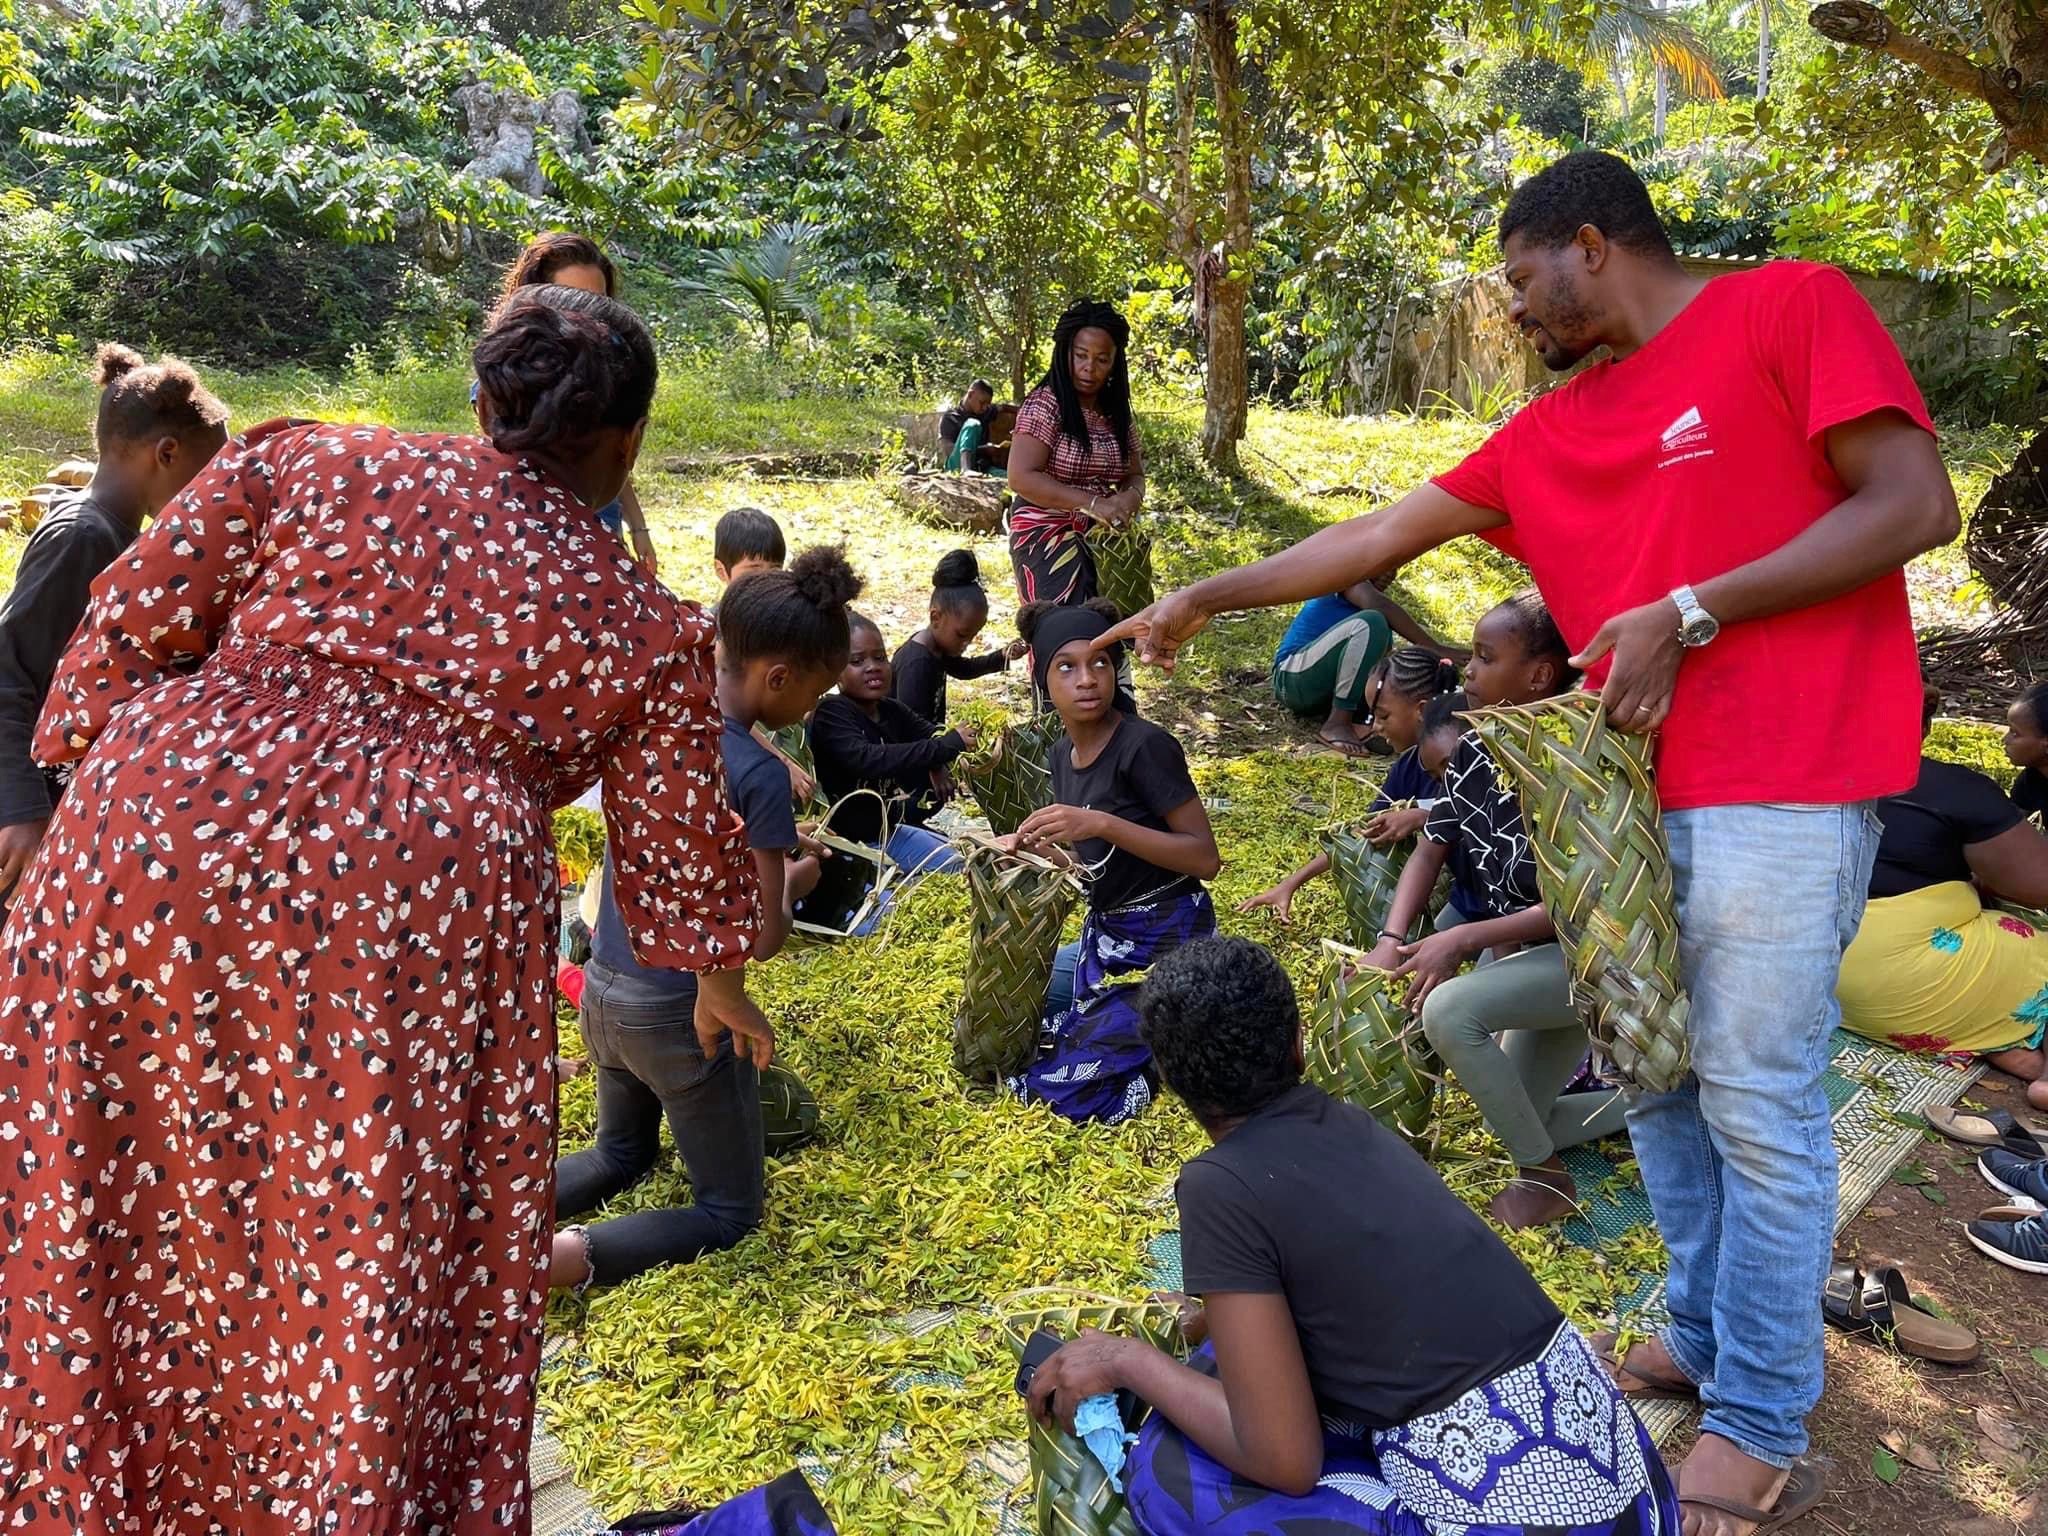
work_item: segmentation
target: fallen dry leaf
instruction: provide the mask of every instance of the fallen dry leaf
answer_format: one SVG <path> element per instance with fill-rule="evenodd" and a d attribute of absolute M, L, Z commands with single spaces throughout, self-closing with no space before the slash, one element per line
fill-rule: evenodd
<path fill-rule="evenodd" d="M 1998 1468 L 2015 1480 L 2022 1478 L 2028 1473 L 2029 1461 L 2023 1451 L 2001 1446 L 1987 1438 L 1978 1442 L 1977 1450 L 1982 1459 L 1989 1464 Z"/>
<path fill-rule="evenodd" d="M 2024 1443 L 2024 1433 L 2016 1424 L 1990 1408 L 1979 1405 L 1975 1410 L 1975 1418 L 1979 1428 L 1987 1439 L 1996 1445 L 2007 1450 L 2020 1450 Z"/>
<path fill-rule="evenodd" d="M 1871 1205 L 1866 1208 L 1863 1214 L 1867 1217 L 1880 1220 L 1895 1218 L 1899 1212 L 1893 1207 L 1881 1205 Z"/>
<path fill-rule="evenodd" d="M 1915 1440 L 1904 1430 L 1890 1429 L 1879 1436 L 1880 1443 L 1905 1463 L 1923 1471 L 1938 1472 L 1943 1468 L 1938 1454 L 1922 1442 Z"/>

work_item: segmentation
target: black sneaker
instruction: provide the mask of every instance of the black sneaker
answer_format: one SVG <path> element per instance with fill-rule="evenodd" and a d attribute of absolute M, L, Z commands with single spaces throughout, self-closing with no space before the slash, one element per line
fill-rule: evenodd
<path fill-rule="evenodd" d="M 2023 1272 L 2048 1275 L 2048 1214 L 2037 1213 L 2021 1219 L 1979 1219 L 1966 1226 L 1966 1236 L 1973 1245 L 1996 1261 Z"/>
<path fill-rule="evenodd" d="M 2048 1160 L 2025 1158 L 1999 1148 L 1989 1148 L 1982 1152 L 1978 1160 L 1979 1173 L 1992 1187 L 2007 1195 L 2024 1198 L 2048 1206 Z"/>

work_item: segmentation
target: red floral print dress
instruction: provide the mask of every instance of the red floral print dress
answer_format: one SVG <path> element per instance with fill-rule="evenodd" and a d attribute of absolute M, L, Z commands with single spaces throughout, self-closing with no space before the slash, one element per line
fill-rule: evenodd
<path fill-rule="evenodd" d="M 743 963 L 755 928 L 755 892 L 740 825 L 723 797 L 710 619 L 646 577 L 590 510 L 532 466 L 475 438 L 406 435 L 383 428 L 276 422 L 235 441 L 102 577 L 39 723 L 38 756 L 76 771 L 0 937 L 0 1508 L 7 1530 L 163 1535 L 518 1533 L 529 1529 L 527 1459 L 551 1217 L 554 1116 L 552 974 L 559 888 L 549 812 L 600 780 L 632 938 L 648 961 L 703 970 Z"/>

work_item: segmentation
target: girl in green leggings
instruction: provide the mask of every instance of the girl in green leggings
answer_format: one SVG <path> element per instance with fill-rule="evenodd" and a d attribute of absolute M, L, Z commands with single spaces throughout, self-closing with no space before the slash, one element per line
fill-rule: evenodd
<path fill-rule="evenodd" d="M 1518 1175 L 1489 1205 L 1493 1218 L 1514 1229 L 1562 1219 L 1574 1210 L 1575 1186 L 1558 1150 L 1619 1131 L 1623 1107 L 1616 1091 L 1563 1094 L 1588 1049 L 1586 1032 L 1570 1003 L 1565 962 L 1537 885 L 1535 866 L 1517 802 L 1476 735 L 1462 730 L 1454 697 L 1436 700 L 1425 710 L 1420 750 L 1424 767 L 1444 784 L 1403 873 L 1371 963 L 1412 978 L 1408 1005 L 1517 1164 Z M 1529 590 L 1494 608 L 1476 626 L 1466 694 L 1472 707 L 1528 703 L 1562 692 L 1577 683 L 1566 645 L 1537 593 Z M 1400 940 L 1420 914 L 1445 864 L 1485 908 L 1474 920 L 1441 929 L 1410 945 Z M 1485 957 L 1475 970 L 1459 975 L 1464 962 Z"/>

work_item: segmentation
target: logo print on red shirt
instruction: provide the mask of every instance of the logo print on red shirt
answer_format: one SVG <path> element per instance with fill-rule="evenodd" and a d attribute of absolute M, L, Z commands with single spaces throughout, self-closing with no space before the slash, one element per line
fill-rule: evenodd
<path fill-rule="evenodd" d="M 1677 418 L 1660 434 L 1660 451 L 1664 455 L 1657 467 L 1661 469 L 1689 459 L 1711 456 L 1715 450 L 1707 446 L 1708 430 L 1698 406 L 1692 406 Z"/>

